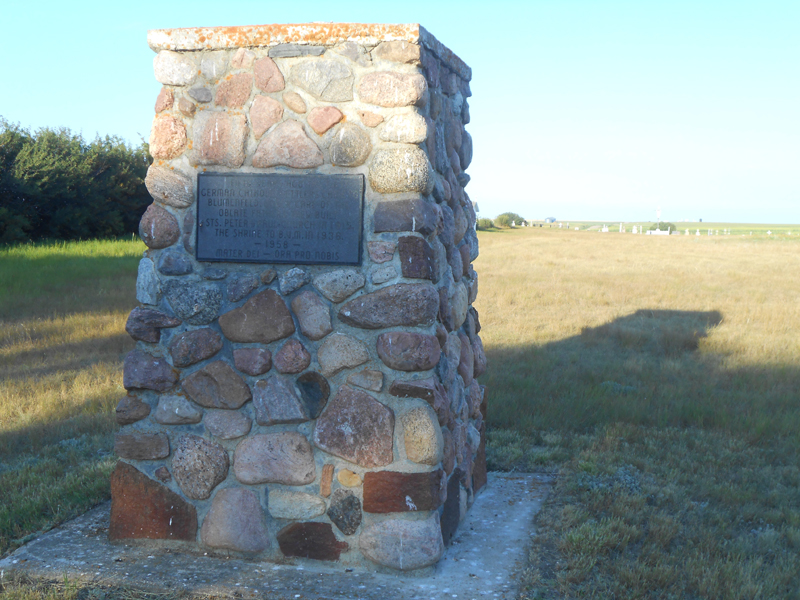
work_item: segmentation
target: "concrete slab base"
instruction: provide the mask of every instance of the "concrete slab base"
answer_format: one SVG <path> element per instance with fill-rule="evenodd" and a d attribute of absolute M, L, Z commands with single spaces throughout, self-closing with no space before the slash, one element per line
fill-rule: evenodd
<path fill-rule="evenodd" d="M 517 591 L 515 573 L 524 565 L 526 548 L 534 531 L 532 522 L 551 487 L 550 479 L 543 475 L 490 473 L 487 485 L 479 495 L 444 557 L 436 567 L 420 574 L 383 574 L 300 559 L 281 564 L 250 561 L 138 544 L 110 543 L 107 538 L 110 503 L 106 503 L 28 543 L 0 562 L 0 571 L 18 570 L 32 576 L 62 579 L 66 574 L 70 579 L 161 590 L 185 590 L 191 593 L 241 598 L 296 599 L 346 598 L 386 600 L 493 599 L 504 600 L 514 598 Z"/>

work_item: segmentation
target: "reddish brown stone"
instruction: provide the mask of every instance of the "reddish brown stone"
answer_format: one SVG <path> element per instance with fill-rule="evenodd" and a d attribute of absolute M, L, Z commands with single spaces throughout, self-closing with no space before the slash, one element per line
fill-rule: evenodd
<path fill-rule="evenodd" d="M 123 368 L 123 384 L 126 389 L 149 389 L 161 392 L 168 390 L 177 382 L 178 374 L 163 358 L 156 358 L 139 350 L 132 350 L 125 358 Z"/>
<path fill-rule="evenodd" d="M 433 280 L 433 261 L 434 259 L 432 247 L 422 237 L 410 236 L 401 236 L 398 241 L 398 247 L 400 256 L 401 268 L 403 277 Z"/>
<path fill-rule="evenodd" d="M 153 202 L 146 210 L 140 221 L 139 228 L 139 235 L 143 242 L 151 249 L 161 249 L 172 245 L 180 238 L 180 229 L 176 218 L 165 209 Z"/>
<path fill-rule="evenodd" d="M 348 385 L 343 385 L 317 421 L 314 433 L 314 443 L 320 448 L 334 455 L 367 468 L 389 465 L 393 460 L 393 451 L 394 414 L 392 410 L 379 402 L 363 391 L 357 390 Z"/>
<path fill-rule="evenodd" d="M 398 331 L 381 334 L 378 338 L 377 345 L 377 352 L 382 361 L 391 368 L 404 371 L 421 371 L 432 369 L 439 361 L 441 352 L 437 338 L 432 335 Z"/>
<path fill-rule="evenodd" d="M 364 476 L 363 497 L 363 508 L 365 512 L 376 513 L 405 512 L 436 510 L 442 504 L 444 474 L 442 470 L 437 470 L 432 472 L 416 473 L 405 473 L 389 471 L 366 472 Z"/>
<path fill-rule="evenodd" d="M 240 114 L 230 114 L 226 112 L 206 110 L 197 115 L 194 122 L 193 131 L 193 146 L 189 154 L 189 160 L 194 165 L 220 165 L 235 168 L 240 167 L 244 161 L 245 155 L 245 145 L 248 135 L 248 128 L 245 116 Z"/>
<path fill-rule="evenodd" d="M 463 380 L 465 387 L 471 385 L 474 375 L 474 366 L 475 362 L 472 347 L 467 336 L 463 333 L 459 333 L 459 338 L 461 342 L 460 362 L 457 369 Z"/>
<path fill-rule="evenodd" d="M 180 98 L 178 102 L 178 110 L 184 115 L 188 117 L 193 117 L 196 111 L 196 105 L 187 98 Z"/>
<path fill-rule="evenodd" d="M 324 464 L 320 481 L 320 495 L 324 497 L 329 497 L 331 494 L 333 476 L 335 468 L 333 464 Z"/>
<path fill-rule="evenodd" d="M 148 477 L 129 464 L 118 462 L 110 480 L 112 500 L 109 534 L 110 540 L 129 539 L 167 539 L 195 541 L 197 530 L 197 517 L 195 508 L 178 495 Z"/>
<path fill-rule="evenodd" d="M 182 154 L 186 147 L 187 141 L 186 128 L 179 118 L 169 115 L 157 115 L 153 122 L 149 143 L 149 149 L 153 158 L 165 160 L 174 158 Z"/>
<path fill-rule="evenodd" d="M 133 460 L 154 460 L 168 457 L 170 452 L 169 441 L 168 437 L 162 433 L 151 434 L 138 432 L 126 434 L 119 433 L 115 434 L 115 452 L 122 458 Z"/>
<path fill-rule="evenodd" d="M 284 555 L 318 560 L 337 561 L 341 553 L 350 547 L 346 542 L 341 542 L 337 540 L 329 523 L 305 522 L 307 523 L 294 523 L 282 529 L 277 535 L 278 544 Z"/>
<path fill-rule="evenodd" d="M 238 374 L 226 363 L 222 361 L 216 361 L 207 365 L 202 369 L 186 377 L 182 382 L 182 387 L 194 402 L 206 408 L 216 408 L 237 409 L 252 398 L 250 389 Z"/>
<path fill-rule="evenodd" d="M 298 340 L 290 339 L 277 351 L 274 357 L 274 363 L 276 368 L 280 373 L 291 374 L 300 373 L 309 366 L 311 359 L 310 354 Z"/>
<path fill-rule="evenodd" d="M 257 376 L 265 373 L 269 371 L 272 365 L 272 357 L 271 353 L 268 349 L 256 348 L 238 348 L 233 350 L 234 365 L 240 371 L 252 376 Z"/>
<path fill-rule="evenodd" d="M 376 205 L 373 222 L 375 232 L 417 232 L 427 236 L 436 231 L 441 212 L 437 211 L 434 204 L 422 198 L 415 198 L 407 200 L 401 200 L 381 201 Z"/>
<path fill-rule="evenodd" d="M 308 137 L 300 123 L 294 120 L 288 120 L 281 123 L 261 139 L 253 157 L 253 167 L 264 168 L 278 166 L 286 166 L 301 169 L 312 168 L 322 165 L 324 161 L 322 153 L 317 145 Z"/>
<path fill-rule="evenodd" d="M 159 113 L 172 107 L 174 100 L 174 95 L 171 89 L 164 87 L 163 86 L 157 97 L 155 105 L 155 112 Z"/>
<path fill-rule="evenodd" d="M 211 357 L 218 353 L 223 347 L 222 337 L 215 330 L 204 328 L 183 333 L 173 338 L 168 349 L 173 360 L 173 365 L 177 367 L 186 367 Z"/>
<path fill-rule="evenodd" d="M 370 241 L 368 244 L 368 249 L 371 260 L 376 263 L 384 263 L 391 260 L 393 257 L 397 246 L 396 242 L 378 241 Z"/>
<path fill-rule="evenodd" d="M 150 413 L 151 409 L 149 405 L 136 397 L 128 394 L 120 400 L 116 408 L 115 414 L 116 422 L 120 425 L 128 425 L 146 418 Z"/>
<path fill-rule="evenodd" d="M 255 83 L 258 88 L 265 92 L 269 93 L 278 92 L 284 89 L 285 85 L 284 77 L 273 60 L 267 57 L 255 61 L 254 65 Z"/>
<path fill-rule="evenodd" d="M 321 135 L 343 119 L 343 115 L 341 111 L 332 106 L 325 106 L 323 107 L 316 107 L 311 110 L 307 117 L 307 122 L 316 133 Z"/>
<path fill-rule="evenodd" d="M 133 339 L 153 343 L 158 343 L 160 339 L 160 330 L 163 328 L 172 328 L 180 325 L 181 320 L 154 309 L 137 307 L 133 309 L 128 318 L 125 327 L 126 331 Z"/>
<path fill-rule="evenodd" d="M 256 342 L 266 344 L 287 337 L 295 332 L 295 326 L 290 311 L 281 297 L 273 290 L 265 290 L 249 299 L 242 307 L 229 311 L 219 317 L 219 324 L 225 337 L 234 342 Z"/>
<path fill-rule="evenodd" d="M 439 299 L 435 288 L 428 284 L 396 284 L 358 297 L 344 304 L 339 311 L 339 319 L 346 324 L 365 329 L 376 329 L 397 326 L 431 325 L 435 321 L 439 305 Z"/>
<path fill-rule="evenodd" d="M 298 295 L 292 300 L 291 305 L 292 309 L 297 317 L 301 332 L 309 339 L 315 341 L 320 340 L 333 331 L 331 320 L 329 305 L 313 292 L 309 291 L 304 291 Z"/>
<path fill-rule="evenodd" d="M 219 84 L 216 93 L 215 102 L 218 106 L 225 106 L 231 108 L 241 108 L 249 98 L 253 82 L 253 77 L 248 73 L 240 73 L 227 76 L 225 80 Z"/>
<path fill-rule="evenodd" d="M 388 392 L 392 395 L 403 398 L 413 397 L 423 399 L 433 406 L 436 387 L 436 380 L 432 377 L 415 380 L 397 380 L 393 381 Z"/>
<path fill-rule="evenodd" d="M 283 108 L 280 103 L 270 97 L 261 95 L 257 95 L 254 100 L 250 109 L 249 113 L 254 135 L 258 140 L 270 128 L 281 120 L 283 113 Z"/>

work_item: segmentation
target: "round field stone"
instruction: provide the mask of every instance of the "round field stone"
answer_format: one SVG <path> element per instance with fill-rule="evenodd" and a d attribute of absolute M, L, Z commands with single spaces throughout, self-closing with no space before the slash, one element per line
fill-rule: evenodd
<path fill-rule="evenodd" d="M 331 140 L 329 148 L 331 163 L 338 166 L 354 167 L 364 164 L 369 155 L 372 150 L 372 145 L 368 134 L 358 125 L 351 123 L 344 123 L 335 131 Z"/>
<path fill-rule="evenodd" d="M 383 288 L 371 293 L 362 295 L 344 304 L 340 309 L 338 315 L 340 320 L 348 325 L 365 329 L 377 329 L 398 326 L 428 326 L 434 324 L 439 308 L 439 294 L 431 284 L 398 284 Z"/>
<path fill-rule="evenodd" d="M 411 113 L 394 115 L 381 127 L 380 134 L 380 139 L 384 141 L 391 142 L 413 144 L 418 144 L 423 142 L 427 139 L 428 135 L 427 123 L 424 117 L 418 113 L 413 112 Z"/>
<path fill-rule="evenodd" d="M 146 418 L 150 414 L 151 408 L 148 404 L 136 397 L 129 394 L 121 399 L 117 405 L 115 411 L 116 422 L 120 425 L 128 425 Z"/>
<path fill-rule="evenodd" d="M 341 302 L 365 285 L 366 281 L 364 275 L 357 271 L 349 269 L 341 269 L 324 273 L 314 277 L 313 282 L 314 287 L 322 293 L 326 298 L 332 302 L 337 303 Z"/>
<path fill-rule="evenodd" d="M 152 419 L 157 423 L 165 425 L 181 425 L 198 423 L 202 418 L 202 413 L 185 398 L 181 396 L 161 396 Z"/>
<path fill-rule="evenodd" d="M 307 61 L 296 65 L 290 70 L 289 80 L 318 99 L 329 102 L 338 102 L 349 101 L 353 99 L 353 74 L 349 67 L 336 60 L 321 60 Z"/>
<path fill-rule="evenodd" d="M 191 325 L 205 325 L 214 321 L 217 317 L 222 300 L 222 292 L 216 285 L 208 283 L 195 283 L 178 280 L 170 280 L 163 285 L 166 298 L 177 317 Z"/>
<path fill-rule="evenodd" d="M 333 331 L 329 305 L 316 294 L 311 291 L 303 291 L 291 301 L 291 307 L 298 320 L 301 332 L 309 339 L 315 341 L 319 340 Z"/>
<path fill-rule="evenodd" d="M 427 406 L 422 406 L 413 409 L 402 416 L 401 421 L 403 428 L 405 447 L 407 458 L 413 462 L 435 466 L 442 460 L 443 441 L 437 417 L 433 409 Z"/>
<path fill-rule="evenodd" d="M 177 381 L 178 374 L 165 359 L 155 357 L 140 350 L 133 350 L 125 356 L 123 367 L 123 386 L 127 389 L 148 389 L 161 392 L 171 389 Z"/>
<path fill-rule="evenodd" d="M 378 564 L 403 571 L 413 570 L 436 564 L 444 553 L 444 545 L 438 515 L 434 514 L 424 521 L 414 521 L 395 519 L 381 521 L 368 526 L 364 529 L 359 538 L 359 548 L 368 559 Z"/>
<path fill-rule="evenodd" d="M 332 334 L 323 341 L 317 352 L 317 358 L 322 374 L 329 377 L 344 369 L 353 368 L 369 361 L 369 352 L 365 344 L 359 340 L 345 334 Z"/>
<path fill-rule="evenodd" d="M 381 334 L 378 338 L 377 345 L 377 352 L 382 361 L 391 368 L 404 371 L 422 371 L 432 369 L 438 363 L 440 356 L 440 348 L 437 338 L 432 335 L 398 331 Z"/>
<path fill-rule="evenodd" d="M 383 193 L 418 192 L 427 194 L 432 183 L 428 160 L 423 150 L 414 145 L 381 147 L 376 151 L 369 165 L 369 183 L 376 192 Z"/>
<path fill-rule="evenodd" d="M 275 353 L 273 361 L 276 368 L 280 373 L 291 374 L 300 373 L 308 367 L 311 361 L 311 356 L 302 343 L 294 339 L 290 339 Z"/>
<path fill-rule="evenodd" d="M 321 497 L 314 495 L 302 492 L 282 490 L 270 490 L 268 497 L 268 508 L 272 518 L 279 519 L 306 520 L 315 518 L 325 513 L 326 507 L 325 502 Z"/>
<path fill-rule="evenodd" d="M 261 375 L 269 371 L 272 365 L 272 357 L 271 353 L 268 349 L 256 348 L 238 348 L 233 350 L 234 366 L 240 371 L 249 375 L 254 376 Z"/>
<path fill-rule="evenodd" d="M 201 540 L 204 545 L 209 547 L 248 553 L 258 553 L 270 547 L 269 535 L 264 513 L 257 496 L 252 490 L 240 488 L 229 488 L 218 491 L 201 528 Z"/>
<path fill-rule="evenodd" d="M 296 431 L 270 434 L 260 434 L 246 438 L 237 446 L 234 457 L 234 473 L 240 482 L 247 485 L 267 483 L 276 483 L 288 485 L 307 485 L 315 480 L 316 469 L 313 452 L 307 438 Z"/>
<path fill-rule="evenodd" d="M 170 213 L 159 205 L 154 203 L 149 205 L 141 219 L 139 225 L 139 235 L 143 242 L 151 249 L 162 249 L 170 246 L 177 242 L 180 236 L 180 229 L 176 218 Z"/>
<path fill-rule="evenodd" d="M 213 94 L 211 90 L 205 87 L 195 87 L 190 89 L 188 93 L 194 100 L 200 103 L 206 103 L 210 102 L 213 98 Z"/>
<path fill-rule="evenodd" d="M 162 328 L 172 328 L 180 325 L 181 321 L 162 312 L 154 309 L 136 307 L 131 312 L 127 320 L 125 327 L 126 332 L 134 339 L 151 343 L 159 343 Z"/>
<path fill-rule="evenodd" d="M 341 121 L 344 116 L 340 110 L 332 106 L 325 106 L 323 107 L 316 107 L 311 110 L 307 117 L 307 122 L 316 133 L 321 135 L 327 131 L 337 123 Z"/>
<path fill-rule="evenodd" d="M 149 150 L 154 159 L 166 160 L 174 158 L 182 154 L 186 147 L 187 141 L 186 129 L 181 120 L 171 115 L 157 115 L 154 119 L 151 130 L 149 142 Z"/>
<path fill-rule="evenodd" d="M 267 425 L 299 423 L 309 420 L 302 402 L 294 386 L 294 382 L 290 378 L 279 376 L 272 376 L 264 380 L 259 380 L 253 387 L 253 402 L 256 414 L 256 422 L 261 425 Z"/>
<path fill-rule="evenodd" d="M 181 489 L 189 498 L 201 500 L 210 497 L 211 491 L 226 478 L 229 466 L 229 460 L 227 452 L 222 446 L 215 442 L 209 441 L 194 435 L 183 435 L 178 441 L 173 456 L 172 463 L 173 475 Z"/>
<path fill-rule="evenodd" d="M 183 379 L 181 383 L 184 390 L 194 402 L 206 408 L 238 409 L 252 398 L 249 387 L 239 375 L 225 362 L 218 360 L 207 365 Z"/>
<path fill-rule="evenodd" d="M 165 85 L 183 86 L 191 84 L 194 80 L 197 74 L 197 68 L 193 59 L 185 54 L 165 50 L 161 50 L 153 60 L 154 71 L 156 80 Z"/>
<path fill-rule="evenodd" d="M 283 299 L 274 290 L 268 289 L 253 296 L 242 307 L 234 309 L 224 314 L 219 317 L 219 325 L 226 338 L 233 342 L 254 343 L 261 343 L 266 344 L 287 337 L 295 332 L 295 326 L 290 312 Z"/>
<path fill-rule="evenodd" d="M 194 165 L 219 165 L 237 169 L 243 164 L 245 156 L 245 146 L 248 135 L 248 128 L 246 118 L 243 114 L 230 114 L 226 112 L 208 110 L 204 110 L 195 117 L 192 131 L 193 141 L 193 146 L 188 155 L 190 162 Z"/>
<path fill-rule="evenodd" d="M 358 87 L 358 95 L 362 102 L 387 107 L 395 107 L 408 106 L 416 104 L 423 105 L 426 97 L 427 85 L 424 77 L 417 73 L 399 73 L 391 71 L 381 71 L 383 72 L 368 73 L 362 77 Z"/>
<path fill-rule="evenodd" d="M 210 409 L 205 412 L 203 422 L 207 430 L 215 437 L 226 440 L 239 438 L 249 433 L 252 423 L 250 418 L 238 411 L 218 409 Z"/>
<path fill-rule="evenodd" d="M 148 191 L 154 199 L 162 203 L 175 208 L 188 208 L 194 201 L 194 184 L 191 178 L 177 171 L 152 163 L 148 169 L 145 182 Z"/>
<path fill-rule="evenodd" d="M 183 368 L 211 357 L 218 353 L 223 347 L 222 337 L 215 330 L 204 328 L 183 333 L 173 338 L 169 346 L 169 350 L 174 366 Z"/>
<path fill-rule="evenodd" d="M 299 114 L 304 114 L 307 109 L 306 103 L 300 95 L 295 92 L 286 91 L 283 95 L 283 103 L 292 111 Z"/>

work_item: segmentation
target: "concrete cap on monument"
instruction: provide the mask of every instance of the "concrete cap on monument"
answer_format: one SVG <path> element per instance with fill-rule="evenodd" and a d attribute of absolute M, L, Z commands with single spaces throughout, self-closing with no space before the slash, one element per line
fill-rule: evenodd
<path fill-rule="evenodd" d="M 281 373 L 286 374 L 296 374 L 301 372 L 307 368 L 311 361 L 311 356 L 302 343 L 295 339 L 290 339 L 275 353 L 273 361 L 276 369 Z"/>
<path fill-rule="evenodd" d="M 190 325 L 205 325 L 214 321 L 217 317 L 223 298 L 222 292 L 217 285 L 210 283 L 197 283 L 176 279 L 172 279 L 163 285 L 164 293 L 169 304 L 176 315 Z"/>
<path fill-rule="evenodd" d="M 250 389 L 242 379 L 227 363 L 218 360 L 207 365 L 200 370 L 193 373 L 182 380 L 181 385 L 192 400 L 203 407 L 212 408 L 237 409 L 251 399 Z"/>
<path fill-rule="evenodd" d="M 316 446 L 334 455 L 364 467 L 369 468 L 387 465 L 393 461 L 393 450 L 394 415 L 391 409 L 377 401 L 368 394 L 347 385 L 343 385 L 317 421 L 314 433 L 314 442 Z"/>
<path fill-rule="evenodd" d="M 412 521 L 397 519 L 390 519 L 374 523 L 366 527 L 359 537 L 359 549 L 369 559 L 378 564 L 403 571 L 414 570 L 436 564 L 444 554 L 444 547 L 438 515 L 434 514 L 422 521 Z"/>
<path fill-rule="evenodd" d="M 180 229 L 176 218 L 166 210 L 157 204 L 151 204 L 146 210 L 140 221 L 139 228 L 139 235 L 143 242 L 151 249 L 161 249 L 172 245 L 180 238 Z"/>
<path fill-rule="evenodd" d="M 168 363 L 165 359 L 154 357 L 140 350 L 132 350 L 125 358 L 123 368 L 123 386 L 127 389 L 148 389 L 161 392 L 171 389 L 177 381 L 179 375 Z"/>
<path fill-rule="evenodd" d="M 276 483 L 288 485 L 306 485 L 313 482 L 316 476 L 316 468 L 312 449 L 306 437 L 296 432 L 285 432 L 281 433 L 260 434 L 246 438 L 236 448 L 234 458 L 234 474 L 241 483 L 248 485 L 267 483 Z"/>
<path fill-rule="evenodd" d="M 432 335 L 398 331 L 381 334 L 378 338 L 377 345 L 377 352 L 382 361 L 390 368 L 403 371 L 423 371 L 431 369 L 439 362 L 440 354 L 440 348 L 437 338 Z"/>
<path fill-rule="evenodd" d="M 239 438 L 249 433 L 252 423 L 250 418 L 238 411 L 219 409 L 210 409 L 205 412 L 203 423 L 208 432 L 220 439 L 226 440 Z"/>
<path fill-rule="evenodd" d="M 427 101 L 427 83 L 423 75 L 416 73 L 400 73 L 393 71 L 381 71 L 383 72 L 368 73 L 362 77 L 358 86 L 358 95 L 362 102 L 389 108 L 416 105 L 424 106 Z"/>
<path fill-rule="evenodd" d="M 252 297 L 241 307 L 225 313 L 219 317 L 219 324 L 224 336 L 231 341 L 248 343 L 257 342 L 265 344 L 287 337 L 295 332 L 295 326 L 290 312 L 284 301 L 275 291 L 270 289 L 259 293 Z"/>
<path fill-rule="evenodd" d="M 264 168 L 279 166 L 286 166 L 299 169 L 305 169 L 317 167 L 323 164 L 324 160 L 322 153 L 319 148 L 306 134 L 301 123 L 291 119 L 281 123 L 262 138 L 253 157 L 253 167 Z"/>
<path fill-rule="evenodd" d="M 194 201 L 194 184 L 191 178 L 180 172 L 153 163 L 149 166 L 145 180 L 145 184 L 149 192 L 154 199 L 162 203 L 175 208 L 188 208 Z"/>
<path fill-rule="evenodd" d="M 289 81 L 309 93 L 317 99 L 329 102 L 341 102 L 353 100 L 353 88 L 354 76 L 350 68 L 338 61 L 326 60 L 315 60 L 301 63 L 292 67 L 289 77 Z"/>
<path fill-rule="evenodd" d="M 321 339 L 333 331 L 329 305 L 325 302 L 316 294 L 310 291 L 304 291 L 294 298 L 291 303 L 291 307 L 297 317 L 302 334 L 311 340 L 316 341 Z"/>
<path fill-rule="evenodd" d="M 264 380 L 260 380 L 253 386 L 253 399 L 256 415 L 256 422 L 260 425 L 267 425 L 299 423 L 309 420 L 307 413 L 299 395 L 295 388 L 294 383 L 291 378 L 280 376 L 272 376 Z"/>
<path fill-rule="evenodd" d="M 169 351 L 175 367 L 186 367 L 211 357 L 218 353 L 223 347 L 222 337 L 214 330 L 207 328 L 203 328 L 186 332 L 174 337 L 170 343 Z"/>
<path fill-rule="evenodd" d="M 183 540 L 192 542 L 196 539 L 197 525 L 197 517 L 195 508 L 174 492 L 148 477 L 129 464 L 118 462 L 110 478 L 112 502 L 109 529 L 109 539 L 114 540 L 134 538 Z"/>
<path fill-rule="evenodd" d="M 264 513 L 257 496 L 252 490 L 240 488 L 221 489 L 216 493 L 210 510 L 203 522 L 201 529 L 201 542 L 208 547 L 247 553 L 256 553 L 266 550 L 270 545 L 269 535 Z"/>
<path fill-rule="evenodd" d="M 154 309 L 136 307 L 131 312 L 127 320 L 125 327 L 126 331 L 133 339 L 150 343 L 158 343 L 160 338 L 161 329 L 168 328 L 172 328 L 180 325 L 181 321 L 162 312 Z"/>
<path fill-rule="evenodd" d="M 339 319 L 348 325 L 365 329 L 377 329 L 396 326 L 429 326 L 435 322 L 439 307 L 438 291 L 430 284 L 397 284 L 358 297 L 344 304 L 339 311 Z"/>
<path fill-rule="evenodd" d="M 366 281 L 364 275 L 357 271 L 350 269 L 340 269 L 320 274 L 313 278 L 313 285 L 324 296 L 333 303 L 337 303 L 341 302 L 365 285 Z"/>
<path fill-rule="evenodd" d="M 197 499 L 206 499 L 210 497 L 212 490 L 224 480 L 228 474 L 229 460 L 227 451 L 218 443 L 192 435 L 184 435 L 179 438 L 172 459 L 172 474 L 183 492 L 190 498 Z"/>

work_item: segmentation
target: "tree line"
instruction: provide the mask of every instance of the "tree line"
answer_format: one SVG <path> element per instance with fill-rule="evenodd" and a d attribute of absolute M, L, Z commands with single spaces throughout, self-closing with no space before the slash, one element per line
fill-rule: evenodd
<path fill-rule="evenodd" d="M 147 143 L 143 142 L 135 148 L 116 136 L 97 137 L 90 142 L 66 128 L 43 128 L 33 132 L 0 118 L 0 245 L 47 239 L 79 239 L 116 237 L 138 231 L 139 218 L 151 200 L 143 181 L 150 161 Z"/>

